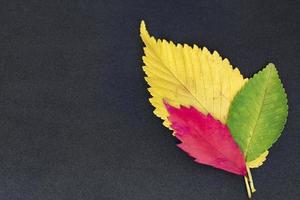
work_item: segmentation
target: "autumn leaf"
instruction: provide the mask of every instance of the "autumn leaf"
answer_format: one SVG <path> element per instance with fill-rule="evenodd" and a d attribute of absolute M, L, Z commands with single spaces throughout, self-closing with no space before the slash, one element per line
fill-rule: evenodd
<path fill-rule="evenodd" d="M 147 76 L 145 78 L 147 82 L 150 86 L 149 91 L 153 97 L 149 99 L 151 103 L 155 108 L 154 113 L 164 120 L 164 125 L 169 128 L 168 113 L 163 103 L 163 99 L 167 100 L 170 105 L 179 107 L 179 105 L 192 106 L 196 108 L 204 114 L 210 113 L 214 118 L 219 120 L 225 124 L 227 117 L 229 108 L 232 100 L 237 93 L 247 80 L 243 78 L 238 69 L 232 67 L 227 59 L 222 59 L 215 50 L 212 55 L 207 48 L 200 48 L 195 45 L 191 47 L 185 44 L 183 45 L 179 44 L 175 45 L 173 42 L 169 42 L 151 37 L 146 29 L 145 23 L 142 21 L 140 28 L 140 34 L 142 39 L 145 44 L 144 51 L 145 55 L 143 59 L 145 65 L 143 68 Z"/>
<path fill-rule="evenodd" d="M 178 146 L 184 151 L 188 153 L 191 157 L 195 158 L 195 161 L 202 164 L 208 165 L 239 175 L 245 176 L 247 172 L 245 160 L 243 154 L 232 137 L 227 126 L 223 124 L 219 121 L 214 119 L 210 114 L 206 115 L 198 111 L 193 107 L 186 107 L 180 106 L 180 108 L 176 108 L 166 103 L 166 107 L 170 115 L 168 119 L 171 122 L 171 126 L 174 131 L 176 136 L 181 142 Z"/>

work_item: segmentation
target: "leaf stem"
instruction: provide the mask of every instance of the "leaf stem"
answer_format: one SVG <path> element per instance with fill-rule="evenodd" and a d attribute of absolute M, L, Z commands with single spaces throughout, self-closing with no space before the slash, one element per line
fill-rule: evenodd
<path fill-rule="evenodd" d="M 250 190 L 249 184 L 247 176 L 244 176 L 245 183 L 248 196 L 249 200 L 251 198 L 252 194 Z"/>
<path fill-rule="evenodd" d="M 246 167 L 249 180 L 250 186 L 252 192 L 253 194 L 256 190 L 254 186 L 254 184 L 251 172 L 249 167 L 247 165 Z"/>

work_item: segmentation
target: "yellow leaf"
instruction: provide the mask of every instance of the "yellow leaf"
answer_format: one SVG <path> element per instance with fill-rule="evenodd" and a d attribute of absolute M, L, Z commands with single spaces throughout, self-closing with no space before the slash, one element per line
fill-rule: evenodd
<path fill-rule="evenodd" d="M 269 153 L 269 151 L 266 151 L 263 153 L 256 159 L 247 163 L 247 166 L 250 168 L 257 168 L 261 166 L 266 159 L 266 158 Z"/>
<path fill-rule="evenodd" d="M 163 124 L 169 128 L 170 124 L 167 118 L 168 114 L 163 103 L 163 100 L 176 107 L 180 105 L 189 106 L 193 106 L 205 114 L 209 113 L 215 118 L 225 124 L 230 104 L 236 94 L 241 88 L 247 80 L 242 76 L 237 68 L 233 68 L 227 59 L 222 59 L 219 54 L 215 51 L 211 54 L 207 48 L 200 48 L 195 45 L 191 47 L 185 44 L 183 45 L 179 44 L 175 45 L 173 42 L 169 42 L 151 37 L 146 29 L 144 21 L 141 21 L 140 34 L 143 41 L 145 43 L 143 60 L 145 65 L 143 69 L 147 75 L 145 79 L 150 86 L 149 91 L 153 97 L 150 100 L 151 104 L 155 107 L 154 114 L 164 120 Z"/>

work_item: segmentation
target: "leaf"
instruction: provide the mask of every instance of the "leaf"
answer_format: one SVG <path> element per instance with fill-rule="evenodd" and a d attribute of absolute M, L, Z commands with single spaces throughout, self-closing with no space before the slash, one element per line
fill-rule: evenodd
<path fill-rule="evenodd" d="M 169 118 L 172 128 L 175 132 L 176 137 L 183 143 L 177 145 L 184 151 L 188 153 L 191 157 L 195 158 L 195 161 L 199 163 L 209 165 L 236 174 L 244 176 L 246 175 L 246 166 L 243 154 L 232 137 L 227 126 L 216 120 L 209 114 L 205 115 L 198 111 L 193 107 L 188 108 L 186 107 L 180 106 L 180 108 L 173 107 L 166 102 L 166 107 L 170 115 Z"/>
<path fill-rule="evenodd" d="M 140 28 L 140 34 L 142 39 L 146 46 L 144 49 L 145 55 L 143 59 L 145 65 L 143 69 L 147 75 L 146 80 L 150 86 L 149 91 L 153 97 L 149 99 L 151 103 L 155 108 L 154 113 L 164 120 L 164 126 L 169 127 L 170 123 L 167 118 L 168 113 L 163 103 L 163 99 L 167 100 L 172 106 L 178 107 L 179 105 L 192 106 L 196 108 L 204 114 L 210 113 L 213 117 L 225 123 L 227 118 L 228 112 L 231 102 L 236 94 L 241 88 L 247 80 L 243 78 L 238 69 L 232 67 L 227 59 L 222 59 L 215 50 L 212 55 L 205 47 L 201 49 L 195 45 L 191 47 L 185 44 L 184 45 L 178 44 L 176 45 L 172 42 L 168 42 L 165 40 L 156 39 L 150 36 L 146 29 L 145 23 L 142 20 Z"/>
<path fill-rule="evenodd" d="M 243 88 L 234 99 L 229 112 L 228 123 L 227 123 L 235 140 L 239 145 L 243 151 L 247 162 L 251 162 L 260 156 L 264 152 L 270 148 L 280 135 L 283 129 L 287 119 L 288 110 L 286 94 L 283 87 L 274 64 L 268 64 L 266 68 L 261 71 L 248 81 Z"/>

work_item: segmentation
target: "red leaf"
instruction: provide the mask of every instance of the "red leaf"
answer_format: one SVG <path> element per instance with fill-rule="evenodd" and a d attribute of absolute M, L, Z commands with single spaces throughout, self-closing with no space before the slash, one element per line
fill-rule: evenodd
<path fill-rule="evenodd" d="M 194 158 L 196 162 L 212 166 L 236 174 L 246 176 L 246 166 L 243 154 L 231 135 L 229 129 L 219 121 L 214 119 L 210 114 L 205 115 L 192 107 L 189 108 L 181 106 L 180 108 L 176 108 L 166 103 L 164 103 L 169 113 L 169 121 L 171 122 L 171 126 L 174 131 L 176 136 L 182 143 L 178 144 L 180 148 Z"/>

